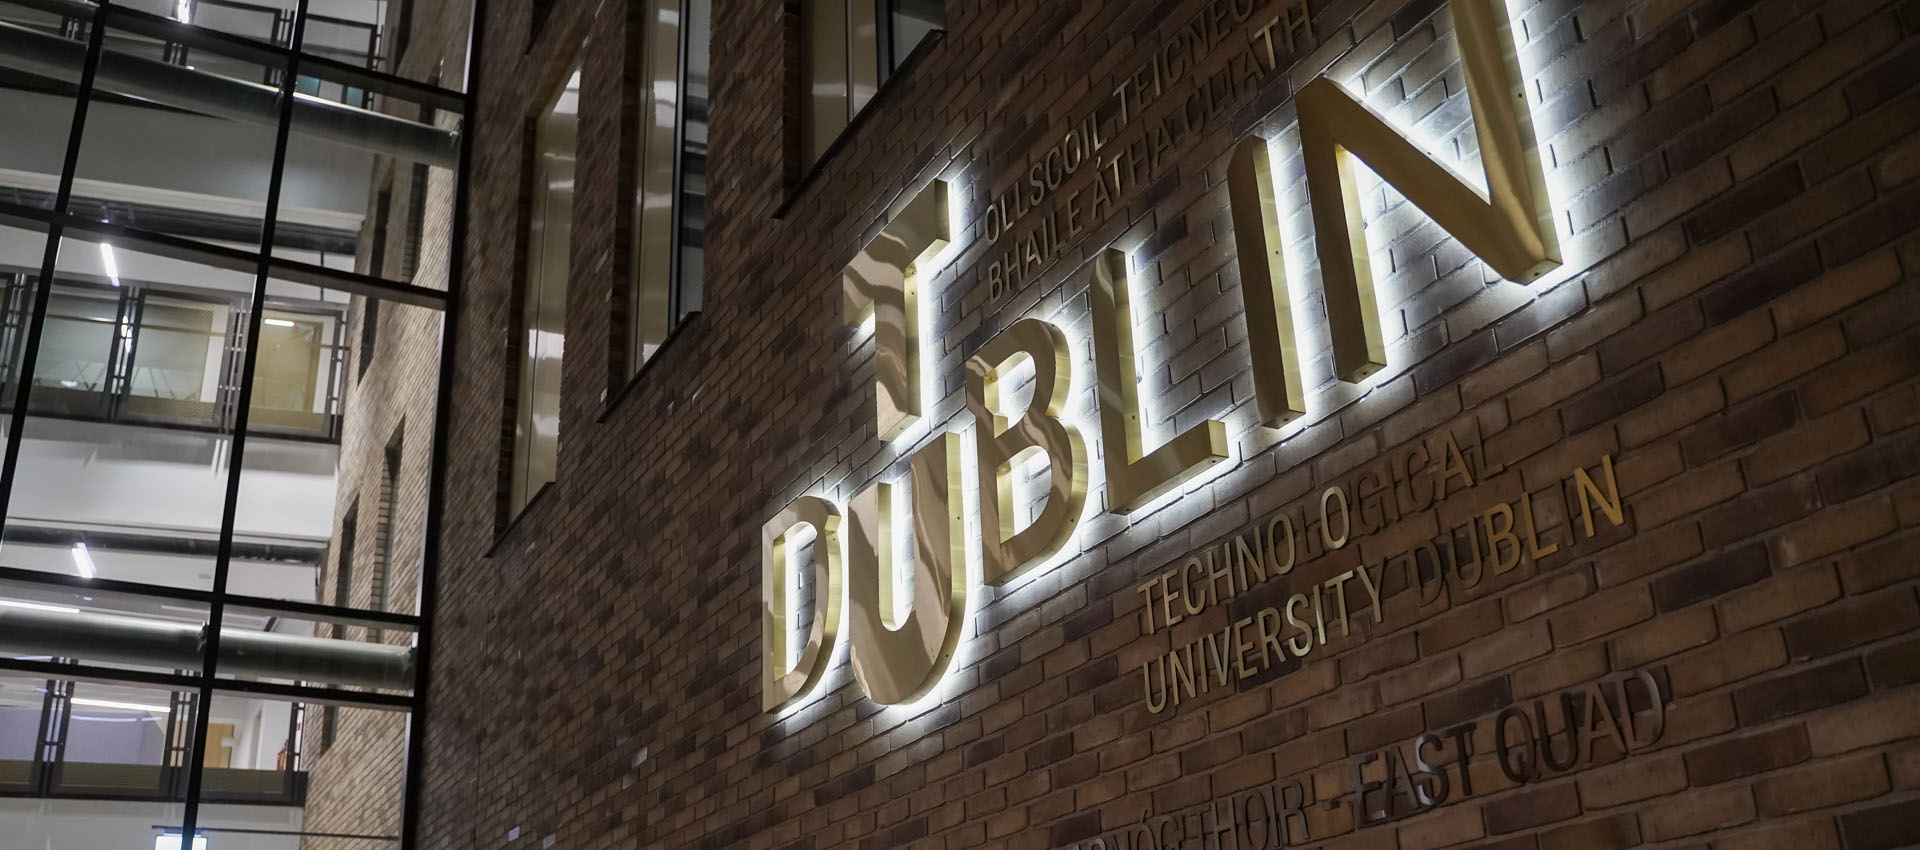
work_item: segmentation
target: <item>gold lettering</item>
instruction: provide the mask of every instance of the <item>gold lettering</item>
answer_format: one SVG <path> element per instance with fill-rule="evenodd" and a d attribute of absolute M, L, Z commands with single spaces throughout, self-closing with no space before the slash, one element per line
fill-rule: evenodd
<path fill-rule="evenodd" d="M 1123 512 L 1135 509 L 1224 460 L 1229 454 L 1224 421 L 1204 419 L 1150 452 L 1146 449 L 1141 420 L 1142 408 L 1137 389 L 1132 313 L 1125 254 L 1106 248 L 1092 263 L 1089 281 L 1099 405 L 1110 509 Z"/>
<path fill-rule="evenodd" d="M 1321 76 L 1295 94 L 1316 248 L 1321 263 L 1336 375 L 1355 383 L 1385 366 L 1385 347 L 1374 280 L 1369 265 L 1355 161 L 1362 161 L 1503 277 L 1526 283 L 1559 265 L 1559 249 L 1521 74 L 1517 70 L 1504 3 L 1466 2 L 1453 7 L 1464 78 L 1475 123 L 1488 193 L 1484 195 L 1430 158 L 1338 83 Z"/>
<path fill-rule="evenodd" d="M 896 615 L 892 485 L 879 482 L 854 498 L 849 506 L 848 575 L 849 626 L 854 678 L 872 701 L 885 705 L 913 702 L 931 689 L 946 671 L 962 636 L 969 589 L 964 578 L 965 551 L 959 435 L 944 432 L 913 455 L 909 471 L 915 551 L 912 599 L 904 616 Z"/>
<path fill-rule="evenodd" d="M 1505 503 L 1499 503 L 1487 508 L 1482 517 L 1486 527 L 1489 563 L 1494 574 L 1504 574 L 1517 566 L 1521 552 L 1519 538 L 1513 533 L 1514 517 L 1512 509 Z M 1502 556 L 1502 544 L 1505 544 L 1508 554 Z M 1497 529 L 1495 523 L 1497 517 L 1501 523 Z"/>
<path fill-rule="evenodd" d="M 1342 636 L 1350 636 L 1349 612 L 1344 591 L 1345 583 L 1354 577 L 1355 570 L 1347 570 L 1333 577 L 1327 581 L 1325 587 L 1333 596 L 1337 602 L 1337 609 Z M 1324 643 L 1324 633 L 1322 639 Z"/>
<path fill-rule="evenodd" d="M 1602 493 L 1600 489 L 1588 475 L 1584 468 L 1576 467 L 1574 477 L 1586 533 L 1589 539 L 1596 534 L 1592 515 L 1593 503 L 1590 499 L 1598 501 L 1601 510 L 1609 522 L 1616 526 L 1624 523 L 1623 507 L 1610 455 L 1602 454 L 1603 479 L 1606 485 L 1606 492 Z"/>
<path fill-rule="evenodd" d="M 1287 574 L 1294 566 L 1297 554 L 1293 523 L 1290 516 L 1283 511 L 1269 520 L 1266 526 L 1267 539 L 1267 550 L 1269 554 L 1272 575 L 1277 577 Z M 1280 538 L 1273 533 L 1276 526 L 1282 527 L 1284 532 L 1286 555 L 1284 563 L 1280 561 Z"/>
<path fill-rule="evenodd" d="M 1071 369 L 1070 351 L 1058 327 L 1034 318 L 1015 321 L 967 361 L 968 406 L 975 415 L 981 509 L 983 582 L 997 587 L 1055 554 L 1068 543 L 1079 523 L 1086 496 L 1087 471 L 1084 443 L 1077 429 L 1059 420 L 1068 397 Z M 1013 479 L 1018 467 L 1032 457 L 1045 457 L 1048 468 L 1048 485 L 1044 508 L 1026 529 L 1015 531 L 1013 514 Z M 1035 375 L 1031 405 L 1015 420 L 1001 414 L 1001 372 L 1021 356 L 1033 361 Z"/>
<path fill-rule="evenodd" d="M 841 619 L 842 579 L 839 511 L 830 503 L 816 497 L 800 497 L 789 504 L 762 526 L 762 611 L 763 710 L 774 711 L 811 693 L 823 678 L 837 642 Z M 790 632 L 789 609 L 791 558 L 804 539 L 795 533 L 804 526 L 813 532 L 813 607 L 809 635 L 792 666 L 788 666 Z"/>
<path fill-rule="evenodd" d="M 1241 141 L 1235 148 L 1227 168 L 1229 203 L 1246 316 L 1249 346 L 1258 414 L 1263 425 L 1276 428 L 1306 413 L 1305 393 L 1278 220 L 1277 196 L 1266 139 L 1254 137 Z"/>
<path fill-rule="evenodd" d="M 1343 548 L 1348 542 L 1351 529 L 1351 520 L 1347 497 L 1344 489 L 1337 485 L 1323 491 L 1320 502 L 1321 532 L 1323 542 L 1328 550 Z M 1337 537 L 1330 532 L 1331 522 L 1328 507 L 1333 501 L 1332 497 L 1337 497 L 1342 523 L 1342 530 Z"/>
<path fill-rule="evenodd" d="M 1541 546 L 1533 509 L 1531 504 L 1532 494 L 1523 494 L 1520 501 L 1522 526 L 1525 532 L 1528 554 L 1535 562 L 1558 551 L 1559 544 L 1551 543 L 1544 547 Z"/>
<path fill-rule="evenodd" d="M 1298 631 L 1300 635 L 1287 639 L 1287 646 L 1295 657 L 1304 658 L 1313 648 L 1312 633 L 1294 611 L 1296 605 L 1305 606 L 1308 601 L 1303 594 L 1295 593 L 1286 601 L 1285 620 Z"/>
<path fill-rule="evenodd" d="M 881 440 L 892 440 L 912 426 L 922 415 L 919 381 L 920 334 L 918 304 L 921 280 L 936 270 L 924 267 L 949 244 L 947 184 L 938 179 L 918 194 L 848 265 L 842 273 L 845 320 L 856 327 L 870 317 L 874 320 L 877 435 Z"/>

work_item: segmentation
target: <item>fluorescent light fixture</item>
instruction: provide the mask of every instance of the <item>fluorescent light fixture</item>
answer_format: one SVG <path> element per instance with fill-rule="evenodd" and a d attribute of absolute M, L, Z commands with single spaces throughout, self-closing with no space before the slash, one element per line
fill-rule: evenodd
<path fill-rule="evenodd" d="M 76 569 L 79 575 L 84 578 L 91 579 L 96 576 L 96 568 L 85 542 L 75 544 L 71 552 Z"/>
<path fill-rule="evenodd" d="M 155 837 L 153 850 L 180 850 L 182 842 L 180 834 L 166 833 Z M 208 840 L 202 835 L 195 835 L 192 844 L 192 850 L 206 850 Z"/>
<path fill-rule="evenodd" d="M 121 285 L 119 278 L 116 259 L 113 247 L 105 241 L 99 244 L 101 256 L 106 275 L 111 280 L 113 285 L 117 287 Z"/>
<path fill-rule="evenodd" d="M 72 607 L 0 599 L 0 607 L 8 607 L 29 610 L 75 614 L 80 613 L 80 609 Z"/>
<path fill-rule="evenodd" d="M 266 325 L 281 327 L 291 328 L 296 326 L 293 321 L 282 319 L 268 318 L 263 320 Z"/>
<path fill-rule="evenodd" d="M 191 23 L 192 10 L 190 0 L 176 0 L 174 12 L 174 18 L 183 23 Z M 178 841 L 176 837 L 175 843 L 177 848 Z"/>
<path fill-rule="evenodd" d="M 72 704 L 77 706 L 135 711 L 141 711 L 166 714 L 172 710 L 166 706 L 83 698 L 76 697 L 69 700 Z M 205 843 L 203 838 L 196 846 Z M 177 836 L 175 836 L 177 848 Z"/>

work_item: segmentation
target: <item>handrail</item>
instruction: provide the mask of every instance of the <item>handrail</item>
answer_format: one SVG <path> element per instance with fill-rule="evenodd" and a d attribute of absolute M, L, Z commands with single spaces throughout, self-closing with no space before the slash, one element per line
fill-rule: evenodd
<path fill-rule="evenodd" d="M 237 80 L 114 51 L 102 52 L 97 74 L 98 88 L 114 93 L 189 108 L 212 116 L 265 125 L 278 124 L 280 92 L 274 87 Z M 460 132 L 304 95 L 295 95 L 294 120 L 302 135 L 446 168 L 456 167 L 460 142 Z M 84 58 L 85 46 L 71 40 L 0 22 L 0 64 L 61 81 L 73 82 Z M 141 13 L 122 12 L 133 17 Z"/>
<path fill-rule="evenodd" d="M 282 67 L 298 47 L 274 44 L 124 7 L 114 7 L 113 16 L 139 22 L 135 26 L 117 25 L 188 46 L 208 50 L 270 67 Z M 355 66 L 334 59 L 306 54 L 301 57 L 302 74 L 429 106 L 439 111 L 457 113 L 464 112 L 465 97 L 463 93 L 375 69 Z M 11 3 L 66 17 L 88 19 L 98 7 L 80 0 L 7 0 Z"/>

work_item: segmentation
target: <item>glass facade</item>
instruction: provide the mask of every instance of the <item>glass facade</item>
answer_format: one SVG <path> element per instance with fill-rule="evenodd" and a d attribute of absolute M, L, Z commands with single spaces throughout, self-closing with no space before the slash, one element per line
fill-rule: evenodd
<path fill-rule="evenodd" d="M 522 272 L 514 408 L 512 467 L 503 520 L 511 520 L 554 478 L 557 460 L 561 370 L 564 336 L 564 312 L 569 271 L 579 110 L 580 74 L 577 70 L 535 119 L 528 194 L 531 204 L 526 236 L 526 264 Z"/>
<path fill-rule="evenodd" d="M 338 0 L 0 1 L 0 249 L 0 424 L 5 436 L 0 492 L 0 833 L 46 848 L 185 846 L 303 847 L 319 831 L 363 847 L 401 846 L 409 820 L 407 738 L 415 733 L 431 564 L 432 490 L 445 321 L 455 251 L 469 5 Z"/>
<path fill-rule="evenodd" d="M 700 310 L 704 260 L 707 136 L 710 97 L 708 51 L 711 23 L 711 0 L 649 0 L 643 55 L 638 131 L 638 187 L 635 195 L 632 270 L 625 311 L 627 375 L 635 374 L 687 317 Z"/>
<path fill-rule="evenodd" d="M 945 9 L 943 0 L 808 0 L 801 6 L 802 52 L 804 59 L 803 91 L 800 96 L 802 121 L 801 143 L 802 167 L 814 165 L 927 36 L 945 27 Z"/>

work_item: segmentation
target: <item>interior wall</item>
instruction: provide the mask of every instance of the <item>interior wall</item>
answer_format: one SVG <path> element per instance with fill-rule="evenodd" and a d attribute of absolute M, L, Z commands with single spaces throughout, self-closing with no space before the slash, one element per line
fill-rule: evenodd
<path fill-rule="evenodd" d="M 0 798 L 0 850 L 150 850 L 161 831 L 155 825 L 180 823 L 184 815 L 184 805 L 163 803 L 16 799 Z M 202 808 L 202 829 L 232 828 L 294 832 L 301 828 L 302 816 L 299 808 L 256 806 L 210 806 Z M 291 836 L 224 833 L 208 833 L 207 850 L 297 850 L 300 839 Z"/>
<path fill-rule="evenodd" d="M 77 178 L 165 192 L 183 192 L 244 202 L 262 208 L 273 152 L 273 127 L 192 114 L 95 100 L 90 106 Z M 284 206 L 359 216 L 366 211 L 373 154 L 353 148 L 308 139 L 291 135 L 283 189 Z M 6 130 L 7 145 L 0 146 L 0 168 L 57 176 L 64 157 L 69 125 L 66 121 L 14 122 Z M 0 87 L 0 115 L 72 115 L 72 98 Z"/>
<path fill-rule="evenodd" d="M 16 474 L 15 491 L 32 497 L 15 500 L 11 523 L 53 522 L 125 529 L 169 529 L 218 533 L 227 480 L 228 437 L 158 428 L 35 418 L 28 421 Z M 333 468 L 339 448 L 328 444 L 256 440 L 283 443 L 281 452 L 248 453 L 243 484 L 245 495 L 236 513 L 237 534 L 324 541 L 329 536 L 335 490 Z"/>

